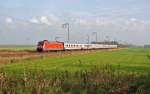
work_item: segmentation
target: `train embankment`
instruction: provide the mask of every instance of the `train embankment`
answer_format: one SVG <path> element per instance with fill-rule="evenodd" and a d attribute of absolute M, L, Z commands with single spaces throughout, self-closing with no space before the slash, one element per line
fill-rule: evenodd
<path fill-rule="evenodd" d="M 55 56 L 66 55 L 64 56 L 68 55 L 79 54 L 83 54 L 90 53 L 98 51 L 115 51 L 120 49 L 100 49 L 98 50 L 86 50 L 82 51 L 78 50 L 74 51 L 56 51 L 42 52 L 38 52 L 34 50 L 0 50 L 0 64 L 5 64 L 13 62 L 15 60 L 20 60 L 27 59 L 29 58 L 34 59 L 45 56 Z"/>

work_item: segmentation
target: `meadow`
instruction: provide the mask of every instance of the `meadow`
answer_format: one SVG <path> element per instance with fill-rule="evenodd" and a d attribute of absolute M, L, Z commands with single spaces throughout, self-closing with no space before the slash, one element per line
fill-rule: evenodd
<path fill-rule="evenodd" d="M 75 52 L 68 52 L 64 54 L 63 52 L 57 52 L 54 54 L 50 54 L 41 53 L 42 55 L 36 58 L 30 58 L 15 60 L 10 60 L 8 64 L 0 64 L 0 71 L 1 72 L 0 79 L 0 94 L 2 91 L 2 94 L 8 91 L 13 94 L 22 94 L 23 92 L 27 92 L 23 94 L 150 94 L 149 90 L 150 86 L 150 49 L 138 48 L 125 48 L 127 49 L 104 50 L 79 51 Z M 16 88 L 11 89 L 12 86 Z"/>
<path fill-rule="evenodd" d="M 40 57 L 35 59 L 29 58 L 22 60 L 12 60 L 10 64 L 3 65 L 3 68 L 6 72 L 11 73 L 22 73 L 25 71 L 23 70 L 30 71 L 41 70 L 46 72 L 48 73 L 65 71 L 74 72 L 82 70 L 87 70 L 94 66 L 101 68 L 106 65 L 110 65 L 115 68 L 121 71 L 134 72 L 142 73 L 146 73 L 150 72 L 150 59 L 149 57 L 150 53 L 150 49 L 136 48 L 132 48 L 130 49 L 123 49 L 108 51 L 98 50 L 100 51 L 89 51 L 73 52 L 65 53 L 57 52 L 57 54 L 54 53 L 53 55 L 43 55 Z"/>
<path fill-rule="evenodd" d="M 35 46 L 33 45 L 0 45 L 0 51 L 5 50 L 13 51 L 17 51 L 30 50 L 34 50 L 35 48 Z"/>

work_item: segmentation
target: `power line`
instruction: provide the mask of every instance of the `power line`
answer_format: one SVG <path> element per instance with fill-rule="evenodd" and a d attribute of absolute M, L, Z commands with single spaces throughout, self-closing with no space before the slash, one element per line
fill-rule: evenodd
<path fill-rule="evenodd" d="M 67 28 L 67 33 L 68 31 L 67 37 L 67 41 L 69 44 L 70 40 L 70 27 L 69 23 L 64 23 L 66 24 L 62 24 L 62 26 L 63 28 Z"/>
<path fill-rule="evenodd" d="M 95 35 L 95 41 L 96 43 L 98 39 L 97 32 L 94 32 L 91 34 Z"/>

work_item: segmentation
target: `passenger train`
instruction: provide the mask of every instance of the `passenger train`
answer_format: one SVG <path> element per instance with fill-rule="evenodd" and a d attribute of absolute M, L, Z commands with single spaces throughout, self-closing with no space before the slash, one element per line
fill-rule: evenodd
<path fill-rule="evenodd" d="M 58 41 L 54 42 L 49 42 L 48 40 L 44 40 L 39 42 L 38 42 L 37 46 L 37 50 L 38 52 L 47 51 L 61 51 L 65 50 L 63 51 L 68 50 L 83 50 L 98 49 L 110 49 L 117 48 L 117 45 L 113 44 L 81 44 L 71 43 L 57 42 Z"/>

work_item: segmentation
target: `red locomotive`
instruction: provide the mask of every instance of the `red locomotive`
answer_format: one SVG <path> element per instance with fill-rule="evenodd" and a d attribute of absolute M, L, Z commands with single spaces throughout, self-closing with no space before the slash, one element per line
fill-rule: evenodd
<path fill-rule="evenodd" d="M 45 40 L 38 42 L 37 49 L 37 51 L 41 52 L 42 51 L 56 50 L 64 50 L 64 43 L 62 42 L 49 42 L 48 40 Z"/>

